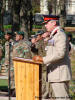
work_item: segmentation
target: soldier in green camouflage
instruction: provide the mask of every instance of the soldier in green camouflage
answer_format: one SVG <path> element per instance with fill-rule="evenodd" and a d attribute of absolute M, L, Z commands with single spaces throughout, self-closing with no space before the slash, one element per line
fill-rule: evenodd
<path fill-rule="evenodd" d="M 32 53 L 33 51 L 34 55 L 38 55 L 39 53 L 40 56 L 44 56 L 45 52 L 44 51 L 44 44 L 43 40 L 41 36 L 42 35 L 44 31 L 41 30 L 37 32 L 36 35 L 33 36 L 31 40 L 32 45 L 31 49 L 32 47 Z"/>
<path fill-rule="evenodd" d="M 2 45 L 0 43 L 0 61 L 2 57 Z"/>
<path fill-rule="evenodd" d="M 31 49 L 32 57 L 36 55 L 38 55 L 38 49 L 36 47 L 36 37 L 38 36 L 34 35 L 31 37 Z"/>
<path fill-rule="evenodd" d="M 38 55 L 42 56 L 42 57 L 46 55 L 45 46 L 44 40 L 43 40 L 42 36 L 44 32 L 45 31 L 40 30 L 42 31 L 39 31 L 35 34 L 37 35 L 36 42 L 37 40 L 36 44 L 36 48 L 38 48 Z M 47 70 L 45 65 L 44 64 L 40 65 L 42 66 L 42 98 L 45 98 L 43 99 L 47 98 L 48 94 L 47 96 L 48 92 L 48 88 L 47 90 L 48 86 L 48 85 L 46 81 L 46 71 L 47 73 L 46 69 Z"/>
<path fill-rule="evenodd" d="M 44 32 L 45 31 L 41 30 L 37 32 L 34 38 L 35 38 L 35 42 L 34 40 L 33 43 L 35 46 L 35 48 L 32 48 L 32 53 L 33 51 L 34 55 L 39 55 L 43 57 L 43 55 L 44 57 L 46 53 L 45 48 L 45 44 L 43 39 L 42 36 Z M 41 69 L 42 67 L 42 76 L 41 80 L 43 81 L 39 81 L 43 83 L 41 83 L 42 86 L 42 88 L 41 91 L 42 89 L 41 94 L 42 98 L 46 98 L 48 93 L 48 88 L 47 90 L 48 86 L 45 86 L 49 84 L 46 83 L 46 74 L 47 70 L 46 72 L 46 66 L 44 64 L 40 66 L 43 66 L 39 68 Z M 34 52 L 35 49 L 36 52 Z"/>
<path fill-rule="evenodd" d="M 17 32 L 16 35 L 16 43 L 14 45 L 13 53 L 13 57 L 19 57 L 27 59 L 30 59 L 32 57 L 31 52 L 31 51 L 28 41 L 24 40 L 24 32 L 20 31 L 22 32 Z"/>
<path fill-rule="evenodd" d="M 36 35 L 37 36 L 36 41 L 36 47 L 38 50 L 38 55 L 43 56 L 45 55 L 45 51 L 44 42 L 42 38 L 42 34 L 45 32 L 42 30 L 41 30 L 37 32 Z"/>
<path fill-rule="evenodd" d="M 8 73 L 8 78 L 9 76 L 9 69 L 10 71 L 10 80 L 9 79 L 8 82 L 8 87 L 9 89 L 9 84 L 10 86 L 11 91 L 13 91 L 15 87 L 14 82 L 14 69 L 13 71 L 14 67 L 13 69 L 13 63 L 12 56 L 13 48 L 14 40 L 12 38 L 12 32 L 6 32 L 5 35 L 6 42 L 5 43 L 5 65 L 7 69 Z M 10 85 L 9 82 L 9 80 L 10 81 Z M 12 94 L 11 93 L 11 95 L 12 95 Z"/>
<path fill-rule="evenodd" d="M 2 50 L 3 48 L 1 44 L 0 45 L 0 72 L 1 70 L 1 64 L 2 54 Z"/>

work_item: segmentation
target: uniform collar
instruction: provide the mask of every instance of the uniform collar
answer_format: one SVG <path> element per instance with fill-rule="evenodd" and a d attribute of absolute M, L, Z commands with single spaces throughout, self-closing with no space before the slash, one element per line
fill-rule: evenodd
<path fill-rule="evenodd" d="M 52 37 L 60 28 L 60 26 L 58 26 L 51 32 L 50 37 L 51 39 Z"/>

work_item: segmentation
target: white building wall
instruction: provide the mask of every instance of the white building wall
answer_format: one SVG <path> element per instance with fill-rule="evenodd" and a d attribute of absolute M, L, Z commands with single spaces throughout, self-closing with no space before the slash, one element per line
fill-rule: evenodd
<path fill-rule="evenodd" d="M 43 14 L 49 14 L 48 7 L 48 0 L 40 0 L 40 13 Z"/>
<path fill-rule="evenodd" d="M 66 11 L 67 15 L 75 15 L 75 0 L 68 0 L 66 3 Z"/>
<path fill-rule="evenodd" d="M 72 0 L 72 13 L 71 11 L 72 15 L 75 15 L 75 0 Z"/>

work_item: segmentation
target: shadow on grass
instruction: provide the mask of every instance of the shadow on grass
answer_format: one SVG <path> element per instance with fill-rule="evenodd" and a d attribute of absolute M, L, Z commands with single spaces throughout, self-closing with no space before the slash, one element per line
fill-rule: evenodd
<path fill-rule="evenodd" d="M 0 91 L 4 92 L 8 92 L 8 86 L 0 86 Z"/>

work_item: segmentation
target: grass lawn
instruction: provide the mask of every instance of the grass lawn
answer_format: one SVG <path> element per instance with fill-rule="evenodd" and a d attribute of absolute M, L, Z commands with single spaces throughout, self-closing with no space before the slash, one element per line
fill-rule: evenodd
<path fill-rule="evenodd" d="M 70 83 L 70 95 L 73 99 L 74 100 L 75 100 L 75 51 L 71 56 L 71 63 L 72 75 L 72 81 Z"/>
<path fill-rule="evenodd" d="M 8 80 L 4 79 L 0 79 L 0 86 L 8 86 Z"/>
<path fill-rule="evenodd" d="M 8 91 L 8 80 L 4 79 L 0 79 L 0 91 Z"/>

